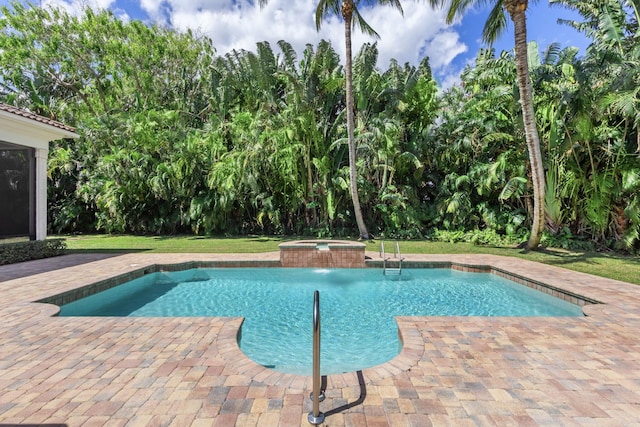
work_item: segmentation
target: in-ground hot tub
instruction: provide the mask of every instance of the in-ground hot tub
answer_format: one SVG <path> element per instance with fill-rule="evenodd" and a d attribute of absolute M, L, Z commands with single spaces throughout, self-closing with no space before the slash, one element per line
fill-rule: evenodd
<path fill-rule="evenodd" d="M 327 268 L 365 268 L 365 252 L 366 244 L 358 242 L 335 240 L 302 240 L 283 243 L 279 245 L 280 251 L 280 262 L 283 267 L 304 267 Z"/>

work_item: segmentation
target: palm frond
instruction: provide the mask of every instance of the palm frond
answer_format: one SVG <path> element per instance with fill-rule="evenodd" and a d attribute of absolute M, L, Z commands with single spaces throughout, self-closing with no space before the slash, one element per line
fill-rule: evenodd
<path fill-rule="evenodd" d="M 322 20 L 326 17 L 333 14 L 333 15 L 340 16 L 341 12 L 341 2 L 333 0 L 319 0 L 315 15 L 316 29 L 319 30 L 322 24 Z"/>
<path fill-rule="evenodd" d="M 353 28 L 359 28 L 361 32 L 367 35 L 374 37 L 378 39 L 380 38 L 379 34 L 366 22 L 360 13 L 358 9 L 354 7 L 353 12 L 353 18 L 352 24 Z"/>
<path fill-rule="evenodd" d="M 455 188 L 460 189 L 458 188 L 464 187 L 469 184 L 470 184 L 471 180 L 470 180 L 469 176 L 465 175 L 460 175 L 455 181 Z"/>
<path fill-rule="evenodd" d="M 640 170 L 627 170 L 622 173 L 622 188 L 624 191 L 637 193 L 640 192 Z"/>
<path fill-rule="evenodd" d="M 640 23 L 640 0 L 627 0 L 627 1 L 633 10 L 634 12 L 636 23 Z"/>
<path fill-rule="evenodd" d="M 400 0 L 378 0 L 378 4 L 385 6 L 390 6 L 397 10 L 404 16 L 404 13 Z"/>
<path fill-rule="evenodd" d="M 636 121 L 640 120 L 640 102 L 637 97 L 637 89 L 609 94 L 603 99 L 602 103 L 605 108 L 610 107 L 624 116 L 633 120 Z"/>
<path fill-rule="evenodd" d="M 507 19 L 505 11 L 503 7 L 503 0 L 497 0 L 488 17 L 482 32 L 482 38 L 487 44 L 492 45 L 502 34 L 506 28 L 507 24 Z"/>
<path fill-rule="evenodd" d="M 546 65 L 552 65 L 556 63 L 560 57 L 562 50 L 560 43 L 556 42 L 549 44 L 543 55 L 542 63 Z"/>
<path fill-rule="evenodd" d="M 622 45 L 624 38 L 622 26 L 620 25 L 619 18 L 620 10 L 616 10 L 612 8 L 607 4 L 602 5 L 602 11 L 599 22 L 599 28 L 603 35 L 604 41 L 612 44 L 620 50 L 622 49 Z"/>
<path fill-rule="evenodd" d="M 513 142 L 514 138 L 513 134 L 501 132 L 494 132 L 486 135 L 482 137 L 482 142 L 486 144 L 498 142 Z"/>
<path fill-rule="evenodd" d="M 527 179 L 523 177 L 513 177 L 506 183 L 499 196 L 499 200 L 507 200 L 514 196 L 518 197 L 525 193 L 524 192 L 526 187 Z"/>
<path fill-rule="evenodd" d="M 284 56 L 283 61 L 287 69 L 291 70 L 295 70 L 296 66 L 297 56 L 296 51 L 290 43 L 283 40 L 278 41 L 278 45 L 282 51 Z"/>
<path fill-rule="evenodd" d="M 537 41 L 530 41 L 527 45 L 527 51 L 528 63 L 531 70 L 543 64 L 540 58 Z"/>

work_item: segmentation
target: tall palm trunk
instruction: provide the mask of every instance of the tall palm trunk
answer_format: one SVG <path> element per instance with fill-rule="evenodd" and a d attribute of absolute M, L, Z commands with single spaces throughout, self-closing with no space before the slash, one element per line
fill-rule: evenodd
<path fill-rule="evenodd" d="M 525 12 L 528 4 L 528 0 L 507 0 L 504 5 L 514 24 L 515 42 L 515 57 L 517 72 L 517 80 L 520 93 L 520 101 L 522 109 L 526 142 L 528 149 L 534 197 L 533 210 L 533 219 L 530 238 L 527 243 L 527 249 L 532 250 L 536 249 L 540 242 L 545 223 L 545 177 L 539 138 L 535 120 L 532 90 L 530 79 L 527 51 L 526 19 Z"/>
<path fill-rule="evenodd" d="M 346 66 L 346 98 L 349 162 L 350 190 L 354 209 L 354 213 L 361 239 L 368 240 L 370 237 L 364 221 L 359 199 L 357 183 L 356 156 L 356 149 L 354 131 L 355 122 L 354 117 L 353 78 L 352 71 L 352 50 L 351 33 L 353 10 L 353 0 L 345 0 L 342 4 L 342 12 L 345 28 Z"/>

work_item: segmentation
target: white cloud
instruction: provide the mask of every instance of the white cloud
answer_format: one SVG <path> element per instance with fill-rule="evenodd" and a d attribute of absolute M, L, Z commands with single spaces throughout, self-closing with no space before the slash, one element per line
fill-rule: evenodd
<path fill-rule="evenodd" d="M 315 27 L 315 11 L 318 0 L 272 0 L 262 9 L 247 0 L 217 0 L 211 1 L 195 0 L 140 0 L 140 7 L 147 12 L 152 19 L 180 30 L 191 29 L 211 37 L 218 52 L 223 54 L 233 49 L 255 50 L 256 42 L 267 40 L 275 50 L 277 41 L 284 39 L 300 54 L 308 43 L 315 44 L 323 38 L 331 41 L 333 48 L 344 58 L 344 25 L 341 19 L 334 17 L 324 20 L 319 32 Z M 393 57 L 400 63 L 408 62 L 417 65 L 424 56 L 429 56 L 431 65 L 436 73 L 447 68 L 456 56 L 467 51 L 467 47 L 450 27 L 445 24 L 442 11 L 434 10 L 423 2 L 403 1 L 404 16 L 391 7 L 363 8 L 361 14 L 380 36 L 378 43 L 379 56 L 378 67 L 385 69 Z M 366 36 L 356 29 L 352 36 L 354 56 L 363 43 L 376 41 L 373 37 Z"/>
<path fill-rule="evenodd" d="M 467 51 L 467 46 L 459 41 L 459 35 L 455 32 L 448 29 L 437 34 L 427 42 L 427 46 L 425 47 L 425 51 L 429 52 L 430 62 L 433 68 L 437 70 L 441 70 L 447 68 L 454 58 Z"/>
<path fill-rule="evenodd" d="M 308 43 L 315 45 L 322 39 L 329 40 L 344 62 L 344 23 L 336 16 L 323 20 L 320 30 L 316 32 L 315 13 L 318 0 L 271 0 L 263 9 L 257 6 L 258 0 L 139 0 L 138 7 L 148 15 L 149 21 L 184 31 L 188 29 L 211 37 L 219 55 L 235 49 L 255 50 L 257 42 L 268 40 L 274 50 L 278 51 L 276 43 L 280 40 L 288 41 L 300 55 Z M 433 72 L 441 81 L 451 73 L 449 69 L 454 58 L 468 50 L 452 26 L 445 25 L 443 11 L 432 9 L 426 2 L 407 0 L 402 2 L 404 15 L 390 7 L 361 8 L 361 14 L 381 37 L 377 40 L 354 29 L 352 36 L 354 56 L 364 43 L 377 41 L 379 54 L 378 68 L 385 69 L 393 57 L 401 64 L 408 62 L 416 66 L 424 56 L 429 56 Z M 128 2 L 112 0 L 43 0 L 41 4 L 62 7 L 76 15 L 85 5 L 97 9 L 111 8 L 120 17 L 125 20 L 129 17 L 124 9 Z"/>
<path fill-rule="evenodd" d="M 321 38 L 315 30 L 313 15 L 315 8 L 313 0 L 287 2 L 279 0 L 272 0 L 262 9 L 244 0 L 237 1 L 225 0 L 208 1 L 172 0 L 163 1 L 153 0 L 141 0 L 141 7 L 156 21 L 183 31 L 189 29 L 208 36 L 212 39 L 218 53 L 223 54 L 233 49 L 255 50 L 256 42 L 268 40 L 275 49 L 277 41 L 284 39 L 293 45 L 297 52 L 301 53 L 307 43 L 316 44 Z"/>
<path fill-rule="evenodd" d="M 441 75 L 440 79 L 439 89 L 441 92 L 461 83 L 460 74 L 461 70 L 454 72 L 448 72 Z"/>
<path fill-rule="evenodd" d="M 386 7 L 379 7 L 364 11 L 363 15 L 379 35 L 378 46 L 380 55 L 379 64 L 382 68 L 387 66 L 391 58 L 395 58 L 400 63 L 409 62 L 416 65 L 425 56 L 433 57 L 429 42 L 446 28 L 441 12 L 435 11 L 423 3 L 409 2 L 403 2 L 404 16 L 394 9 Z M 354 36 L 354 45 L 360 45 L 364 42 L 374 40 L 356 32 Z"/>

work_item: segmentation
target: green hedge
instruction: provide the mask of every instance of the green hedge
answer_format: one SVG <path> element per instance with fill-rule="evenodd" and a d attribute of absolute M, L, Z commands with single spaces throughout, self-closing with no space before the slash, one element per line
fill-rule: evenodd
<path fill-rule="evenodd" d="M 46 240 L 38 240 L 0 244 L 0 265 L 3 265 L 32 260 L 62 255 L 66 249 L 66 243 L 64 239 L 50 239 Z"/>

